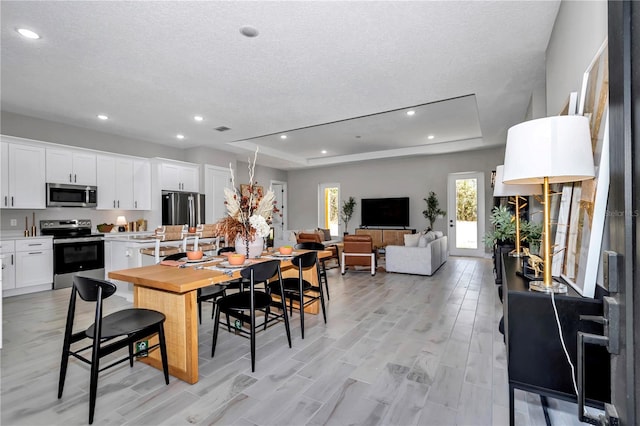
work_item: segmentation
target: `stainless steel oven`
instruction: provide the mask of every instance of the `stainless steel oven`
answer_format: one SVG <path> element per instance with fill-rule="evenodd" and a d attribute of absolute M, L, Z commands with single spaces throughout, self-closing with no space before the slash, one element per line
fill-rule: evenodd
<path fill-rule="evenodd" d="M 43 235 L 53 235 L 53 249 L 54 289 L 68 287 L 72 285 L 74 275 L 82 275 L 100 279 L 104 279 L 104 240 L 102 235 L 91 234 L 91 220 L 58 220 L 56 221 L 41 221 L 40 225 Z"/>

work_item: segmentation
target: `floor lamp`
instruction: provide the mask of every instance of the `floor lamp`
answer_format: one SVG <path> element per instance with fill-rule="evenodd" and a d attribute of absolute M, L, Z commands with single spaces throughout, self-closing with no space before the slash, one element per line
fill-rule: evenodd
<path fill-rule="evenodd" d="M 530 281 L 530 289 L 550 293 L 567 293 L 566 285 L 552 280 L 551 270 L 552 254 L 550 227 L 550 200 L 549 185 L 553 183 L 562 183 L 586 180 L 594 178 L 594 164 L 588 119 L 583 116 L 554 116 L 528 121 L 511 127 L 508 132 L 505 153 L 503 181 L 506 184 L 543 184 L 543 234 L 544 262 L 543 281 Z"/>
<path fill-rule="evenodd" d="M 520 200 L 521 196 L 538 195 L 542 193 L 541 185 L 537 184 L 503 184 L 503 165 L 496 166 L 496 176 L 493 195 L 495 197 L 514 197 L 515 201 L 515 223 L 516 227 L 515 246 L 515 250 L 509 254 L 516 257 L 521 257 L 523 254 L 521 250 L 520 221 L 520 210 L 525 206 L 520 204 Z"/>

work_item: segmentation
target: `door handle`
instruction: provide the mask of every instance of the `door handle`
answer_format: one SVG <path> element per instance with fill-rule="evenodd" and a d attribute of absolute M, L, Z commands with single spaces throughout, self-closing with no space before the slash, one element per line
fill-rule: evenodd
<path fill-rule="evenodd" d="M 113 208 L 117 207 L 116 206 L 116 200 L 113 200 Z"/>
<path fill-rule="evenodd" d="M 8 204 L 8 198 L 6 195 L 4 198 L 4 205 L 7 206 Z"/>
<path fill-rule="evenodd" d="M 120 207 L 119 204 L 120 204 L 119 201 L 118 199 L 117 204 L 118 209 Z"/>
<path fill-rule="evenodd" d="M 137 208 L 137 201 L 134 201 L 134 208 Z"/>
<path fill-rule="evenodd" d="M 74 174 L 74 183 L 78 182 L 77 181 L 77 174 Z"/>
<path fill-rule="evenodd" d="M 15 197 L 11 196 L 11 206 L 14 206 L 14 198 Z"/>
<path fill-rule="evenodd" d="M 73 182 L 72 178 L 72 174 L 70 172 L 69 177 L 69 181 L 72 182 Z"/>

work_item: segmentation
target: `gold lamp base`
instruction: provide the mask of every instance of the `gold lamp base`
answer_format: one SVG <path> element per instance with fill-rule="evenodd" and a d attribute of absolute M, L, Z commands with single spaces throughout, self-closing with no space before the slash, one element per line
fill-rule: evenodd
<path fill-rule="evenodd" d="M 554 281 L 552 281 L 550 285 L 546 286 L 543 281 L 530 281 L 529 286 L 530 290 L 547 293 L 551 293 L 562 294 L 567 293 L 568 290 L 565 284 Z"/>
<path fill-rule="evenodd" d="M 519 258 L 526 256 L 524 252 L 517 252 L 514 250 L 509 253 L 509 256 Z"/>

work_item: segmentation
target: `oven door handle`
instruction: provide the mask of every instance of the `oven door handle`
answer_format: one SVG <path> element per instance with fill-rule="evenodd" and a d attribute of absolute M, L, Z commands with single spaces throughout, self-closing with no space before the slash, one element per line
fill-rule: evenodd
<path fill-rule="evenodd" d="M 81 242 L 100 242 L 104 241 L 104 239 L 100 237 L 96 238 L 97 237 L 87 237 L 85 238 L 69 238 L 55 239 L 53 240 L 53 244 L 71 244 Z"/>

